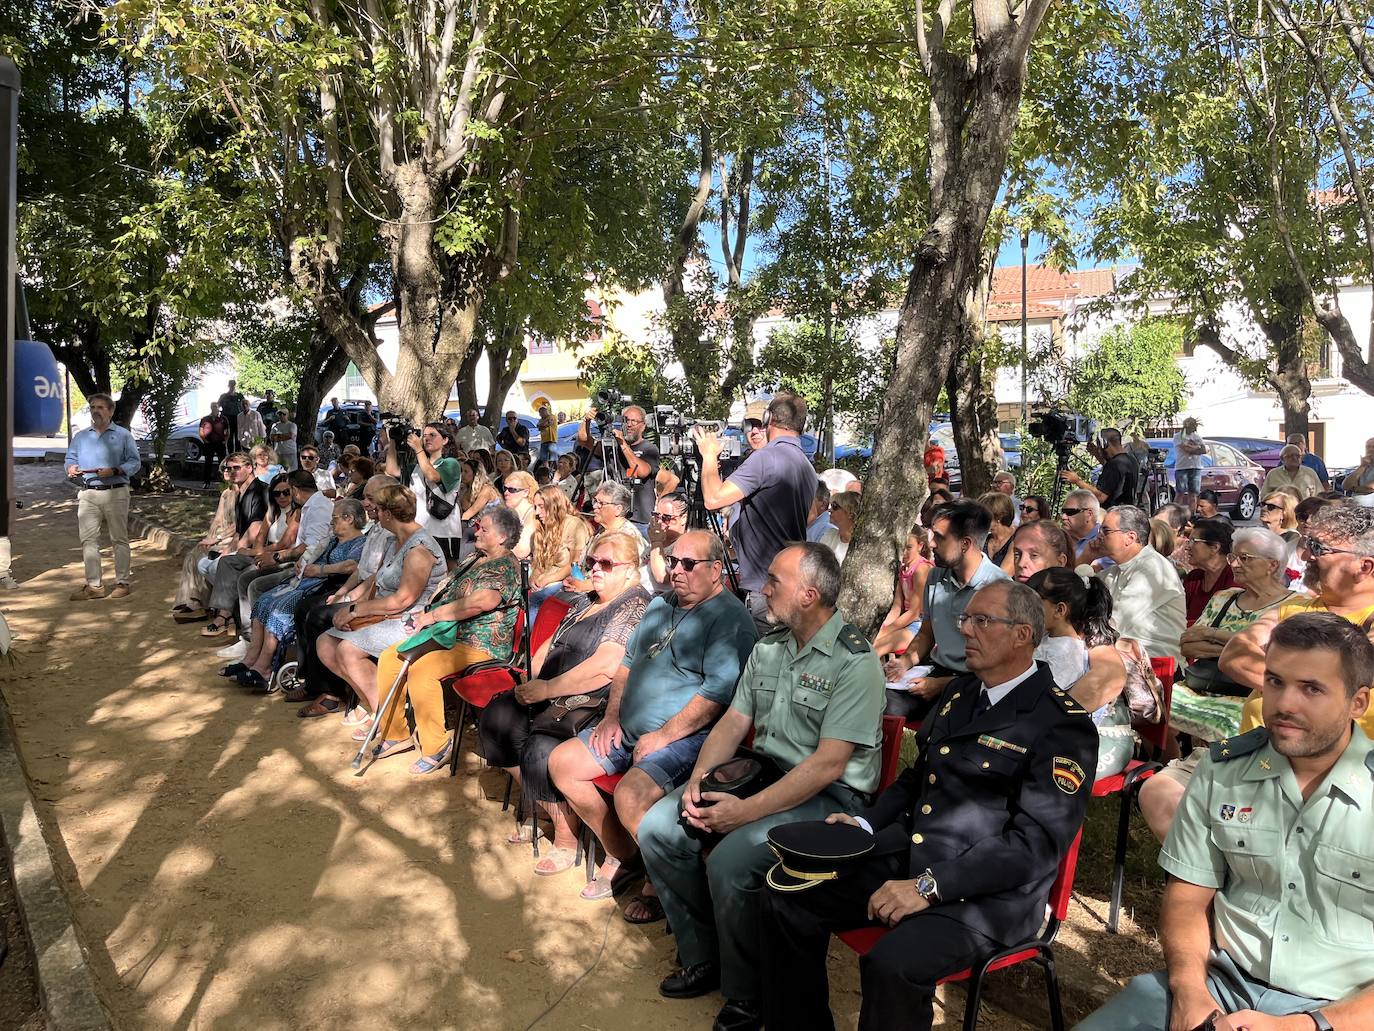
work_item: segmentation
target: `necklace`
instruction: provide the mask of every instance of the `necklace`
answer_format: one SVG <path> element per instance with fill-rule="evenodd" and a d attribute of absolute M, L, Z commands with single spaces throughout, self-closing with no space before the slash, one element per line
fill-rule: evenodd
<path fill-rule="evenodd" d="M 679 616 L 671 620 L 668 632 L 661 640 L 654 642 L 647 650 L 646 656 L 650 659 L 655 658 L 670 646 L 677 629 L 681 626 L 689 610 L 685 609 L 678 609 Z"/>

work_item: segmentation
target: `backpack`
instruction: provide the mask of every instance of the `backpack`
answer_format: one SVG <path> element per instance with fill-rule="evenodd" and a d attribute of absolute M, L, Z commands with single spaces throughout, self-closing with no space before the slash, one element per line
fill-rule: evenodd
<path fill-rule="evenodd" d="M 1150 660 L 1138 641 L 1128 638 L 1121 638 L 1114 645 L 1123 663 L 1127 674 L 1124 692 L 1133 722 L 1141 722 L 1155 724 L 1162 722 L 1165 710 L 1163 688 L 1151 665 Z"/>

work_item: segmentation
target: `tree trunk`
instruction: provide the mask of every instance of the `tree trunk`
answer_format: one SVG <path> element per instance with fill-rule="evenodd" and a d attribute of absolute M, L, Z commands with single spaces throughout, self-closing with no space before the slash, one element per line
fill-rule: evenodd
<path fill-rule="evenodd" d="M 965 309 L 967 320 L 959 329 L 960 338 L 946 384 L 956 450 L 959 457 L 962 495 L 975 499 L 990 490 L 997 469 L 997 427 L 994 370 L 985 360 L 987 324 L 986 319 L 987 303 L 990 290 L 990 268 L 995 256 L 985 253 L 982 267 Z"/>
<path fill-rule="evenodd" d="M 464 415 L 469 411 L 478 409 L 479 405 L 476 388 L 476 371 L 485 347 L 474 342 L 460 367 L 457 379 L 459 405 Z"/>
<path fill-rule="evenodd" d="M 1027 51 L 1044 15 L 1046 3 L 1026 2 L 1015 20 L 998 4 L 975 4 L 974 54 L 967 58 L 941 51 L 927 55 L 928 41 L 922 43 L 922 56 L 931 77 L 929 165 L 930 176 L 929 227 L 920 241 L 897 323 L 895 366 L 875 433 L 872 472 L 865 488 L 865 501 L 844 567 L 840 607 L 849 621 L 871 636 L 890 606 L 901 549 L 928 490 L 922 458 L 935 403 L 970 315 L 967 310 L 979 274 L 986 226 L 1002 182 L 1024 84 Z"/>
<path fill-rule="evenodd" d="M 349 362 L 348 354 L 318 322 L 312 333 L 311 349 L 305 360 L 299 383 L 294 409 L 294 418 L 304 443 L 307 434 L 313 438 L 319 419 L 319 402 L 324 391 L 346 373 Z"/>
<path fill-rule="evenodd" d="M 490 369 L 486 410 L 488 424 L 495 430 L 502 420 L 505 399 L 516 381 L 524 358 L 524 345 L 523 323 L 504 314 L 498 328 L 499 336 L 489 348 Z"/>

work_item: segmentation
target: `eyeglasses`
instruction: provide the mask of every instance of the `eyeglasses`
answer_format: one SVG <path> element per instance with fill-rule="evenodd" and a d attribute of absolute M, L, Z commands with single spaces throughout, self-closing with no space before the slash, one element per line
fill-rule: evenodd
<path fill-rule="evenodd" d="M 602 499 L 595 499 L 592 504 L 592 508 L 613 507 L 618 508 L 619 506 L 616 502 Z"/>
<path fill-rule="evenodd" d="M 1011 626 L 1022 625 L 1021 621 L 979 613 L 971 614 L 962 612 L 958 617 L 957 621 L 960 628 L 970 623 L 979 631 L 986 631 L 991 624 L 999 624 Z"/>
<path fill-rule="evenodd" d="M 1065 516 L 1075 516 L 1081 513 L 1090 510 L 1086 508 L 1074 507 L 1066 507 L 1061 510 L 1061 514 Z"/>
<path fill-rule="evenodd" d="M 233 472 L 241 471 L 248 467 L 240 464 L 238 465 L 230 465 L 226 466 L 226 471 Z"/>
<path fill-rule="evenodd" d="M 1247 554 L 1236 552 L 1232 552 L 1228 557 L 1229 561 L 1234 562 L 1246 562 L 1263 557 L 1255 554 Z"/>
<path fill-rule="evenodd" d="M 1300 536 L 1299 541 L 1299 546 L 1308 551 L 1315 559 L 1330 554 L 1339 554 L 1360 555 L 1361 553 L 1348 549 L 1337 548 L 1309 536 Z"/>
<path fill-rule="evenodd" d="M 522 487 L 507 485 L 503 487 L 503 493 L 508 494 L 516 494 L 526 492 L 527 489 Z"/>
<path fill-rule="evenodd" d="M 678 518 L 685 513 L 665 513 L 655 512 L 650 516 L 653 521 L 666 523 Z"/>
<path fill-rule="evenodd" d="M 626 562 L 618 562 L 610 559 L 599 558 L 588 560 L 589 570 L 598 570 L 604 573 L 609 573 L 618 567 L 634 565 L 636 563 Z"/>
<path fill-rule="evenodd" d="M 1270 511 L 1279 512 L 1283 511 L 1283 506 L 1278 504 L 1266 502 L 1261 504 L 1261 508 L 1266 511 Z"/>
<path fill-rule="evenodd" d="M 674 570 L 680 566 L 685 572 L 689 573 L 693 572 L 698 565 L 713 562 L 719 560 L 701 559 L 687 557 L 679 558 L 675 556 L 668 556 L 665 561 L 667 566 L 670 570 Z"/>
<path fill-rule="evenodd" d="M 1099 533 L 1104 536 L 1116 533 L 1120 533 L 1135 532 L 1119 528 L 1110 528 L 1103 526 L 1099 528 Z"/>

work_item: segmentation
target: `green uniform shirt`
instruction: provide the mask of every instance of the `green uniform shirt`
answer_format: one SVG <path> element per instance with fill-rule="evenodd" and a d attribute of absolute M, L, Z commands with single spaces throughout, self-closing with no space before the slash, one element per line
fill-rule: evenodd
<path fill-rule="evenodd" d="M 1267 731 L 1262 729 L 1215 743 L 1192 779 L 1161 851 L 1160 864 L 1170 874 L 1199 886 L 1216 888 L 1213 929 L 1216 941 L 1248 975 L 1293 994 L 1319 999 L 1340 999 L 1374 983 L 1374 792 L 1374 745 L 1359 731 L 1305 803 L 1288 761 L 1269 744 Z"/>
<path fill-rule="evenodd" d="M 789 629 L 779 627 L 756 644 L 742 673 L 731 705 L 754 721 L 754 749 L 773 758 L 786 771 L 814 753 L 822 737 L 846 741 L 856 745 L 839 781 L 864 795 L 876 790 L 880 776 L 882 720 L 885 705 L 884 680 L 880 662 L 866 640 L 835 613 L 798 652 L 796 639 Z"/>

